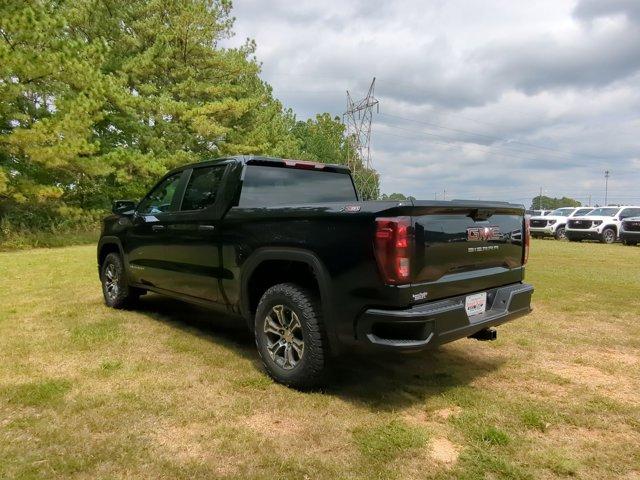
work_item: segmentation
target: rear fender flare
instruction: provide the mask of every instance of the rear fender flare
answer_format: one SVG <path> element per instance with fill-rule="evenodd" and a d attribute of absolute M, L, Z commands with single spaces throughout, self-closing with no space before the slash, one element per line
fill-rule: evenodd
<path fill-rule="evenodd" d="M 331 278 L 323 263 L 315 253 L 304 249 L 284 247 L 265 247 L 258 249 L 250 255 L 243 266 L 241 274 L 241 297 L 240 308 L 241 312 L 251 329 L 253 320 L 250 307 L 249 294 L 249 285 L 253 272 L 265 261 L 274 260 L 291 261 L 304 263 L 310 267 L 317 281 L 320 293 L 320 297 L 324 323 L 330 346 L 333 351 L 337 345 L 337 338 L 332 320 L 332 307 Z"/>

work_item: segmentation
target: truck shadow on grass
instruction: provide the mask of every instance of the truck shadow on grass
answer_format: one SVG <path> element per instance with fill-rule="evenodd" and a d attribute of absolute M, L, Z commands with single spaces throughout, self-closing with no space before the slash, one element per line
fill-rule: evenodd
<path fill-rule="evenodd" d="M 490 375 L 505 362 L 499 358 L 478 357 L 471 352 L 465 352 L 447 345 L 438 349 L 410 354 L 391 353 L 361 354 L 352 354 L 336 360 L 333 379 L 326 392 L 340 397 L 348 401 L 366 406 L 376 411 L 400 409 L 410 407 L 415 404 L 422 405 L 427 399 L 438 396 L 444 396 L 451 403 L 461 406 L 478 401 L 479 390 L 471 385 L 474 379 Z"/>
<path fill-rule="evenodd" d="M 411 407 L 415 404 L 423 404 L 429 397 L 442 396 L 456 404 L 463 405 L 480 401 L 478 390 L 471 385 L 474 379 L 490 375 L 505 362 L 501 357 L 488 355 L 478 356 L 473 349 L 466 350 L 445 346 L 434 350 L 411 354 L 389 353 L 352 353 L 333 360 L 332 373 L 326 385 L 319 392 L 378 411 Z M 249 360 L 257 371 L 266 376 L 252 337 L 241 319 L 158 295 L 150 294 L 142 298 L 136 310 L 170 326 L 225 348 Z M 459 342 L 477 342 L 474 340 L 462 340 Z"/>

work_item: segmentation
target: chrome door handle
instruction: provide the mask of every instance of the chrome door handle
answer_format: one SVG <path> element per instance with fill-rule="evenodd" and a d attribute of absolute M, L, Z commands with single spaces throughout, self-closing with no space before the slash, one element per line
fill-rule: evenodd
<path fill-rule="evenodd" d="M 161 231 L 165 229 L 165 226 L 163 225 L 152 225 L 151 229 L 153 230 L 151 231 Z"/>
<path fill-rule="evenodd" d="M 198 228 L 199 230 L 204 231 L 211 231 L 215 230 L 215 226 L 213 225 L 199 225 Z"/>

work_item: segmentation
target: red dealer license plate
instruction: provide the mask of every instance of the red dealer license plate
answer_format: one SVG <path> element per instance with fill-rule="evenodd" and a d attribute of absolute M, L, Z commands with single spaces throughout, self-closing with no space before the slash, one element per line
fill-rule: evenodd
<path fill-rule="evenodd" d="M 484 313 L 486 310 L 486 302 L 487 296 L 485 291 L 481 293 L 475 294 L 467 296 L 465 302 L 465 309 L 468 317 L 470 317 Z"/>

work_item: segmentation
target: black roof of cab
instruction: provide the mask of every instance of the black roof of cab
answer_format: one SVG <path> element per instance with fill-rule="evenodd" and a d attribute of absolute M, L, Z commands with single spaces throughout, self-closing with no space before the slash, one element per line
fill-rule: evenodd
<path fill-rule="evenodd" d="M 240 163 L 244 165 L 267 165 L 286 168 L 298 168 L 316 170 L 329 171 L 339 173 L 350 173 L 350 169 L 347 166 L 338 164 L 329 164 L 293 159 L 286 159 L 275 157 L 247 155 L 240 155 L 238 156 L 224 157 L 216 159 L 202 161 L 178 167 L 170 171 L 167 175 L 182 171 L 187 169 L 206 166 L 210 166 L 223 163 Z"/>

